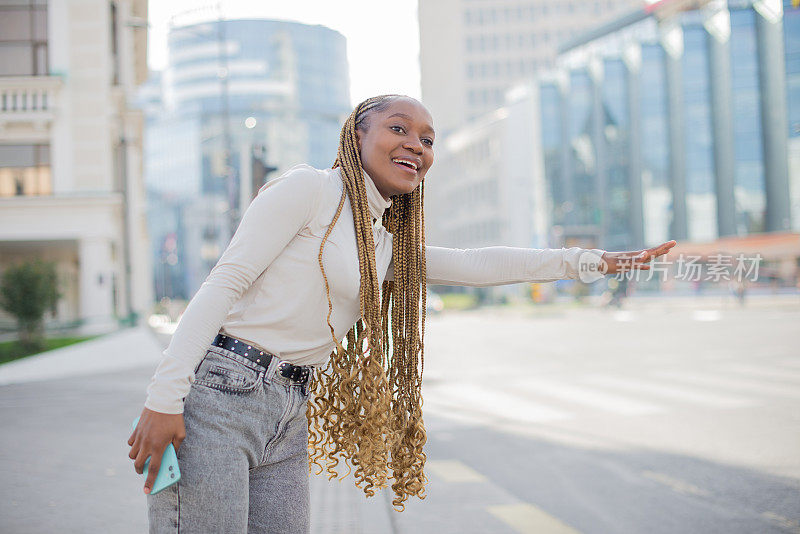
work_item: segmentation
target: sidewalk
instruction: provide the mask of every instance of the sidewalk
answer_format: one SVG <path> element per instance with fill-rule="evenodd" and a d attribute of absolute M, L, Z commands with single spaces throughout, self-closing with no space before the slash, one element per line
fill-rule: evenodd
<path fill-rule="evenodd" d="M 96 374 L 148 366 L 155 367 L 161 358 L 161 348 L 146 325 L 122 330 L 91 340 L 71 345 L 0 365 L 0 385 L 38 381 Z"/>
<path fill-rule="evenodd" d="M 162 343 L 147 325 L 123 330 L 95 339 L 0 365 L 0 404 L 3 408 L 1 423 L 7 430 L 0 451 L 0 472 L 4 473 L 4 491 L 0 491 L 0 514 L 7 529 L 14 532 L 114 532 L 120 534 L 147 532 L 146 498 L 141 489 L 142 477 L 136 474 L 127 455 L 131 421 L 141 410 L 147 384 L 161 358 Z M 380 494 L 368 500 L 354 484 L 352 476 L 341 482 L 311 475 L 312 533 L 392 532 L 386 498 Z M 102 502 L 101 510 L 90 511 L 97 502 Z"/>

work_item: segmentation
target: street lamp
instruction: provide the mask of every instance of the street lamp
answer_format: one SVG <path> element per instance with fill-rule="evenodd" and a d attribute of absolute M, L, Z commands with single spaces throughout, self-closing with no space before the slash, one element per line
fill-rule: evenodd
<path fill-rule="evenodd" d="M 223 142 L 223 156 L 222 167 L 227 186 L 228 208 L 227 214 L 229 235 L 232 237 L 238 225 L 238 215 L 239 207 L 237 189 L 237 179 L 235 171 L 231 164 L 231 144 L 229 94 L 228 82 L 229 74 L 227 55 L 225 48 L 225 30 L 221 2 L 216 2 L 215 7 L 216 15 L 217 31 L 213 37 L 205 33 L 191 30 L 187 27 L 180 28 L 181 32 L 203 39 L 215 40 L 218 45 L 217 61 L 218 65 L 217 76 L 220 82 L 220 100 Z M 183 13 L 195 15 L 207 12 L 207 7 L 203 7 L 187 10 Z"/>

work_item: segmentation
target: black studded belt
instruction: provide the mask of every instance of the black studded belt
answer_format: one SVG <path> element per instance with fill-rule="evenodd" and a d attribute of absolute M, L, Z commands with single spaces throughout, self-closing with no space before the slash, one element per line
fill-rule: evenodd
<path fill-rule="evenodd" d="M 277 356 L 253 346 L 244 341 L 219 333 L 213 341 L 213 345 L 228 350 L 246 358 L 267 369 L 273 358 L 277 358 Z M 313 368 L 310 366 L 297 366 L 283 361 L 278 367 L 277 372 L 281 375 L 295 382 L 301 383 L 305 387 L 308 383 Z"/>

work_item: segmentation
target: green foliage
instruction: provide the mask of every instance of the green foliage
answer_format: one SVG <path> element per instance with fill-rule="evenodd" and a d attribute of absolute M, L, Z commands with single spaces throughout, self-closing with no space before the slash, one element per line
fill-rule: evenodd
<path fill-rule="evenodd" d="M 6 363 L 12 361 L 42 352 L 51 350 L 93 339 L 100 336 L 85 336 L 81 337 L 52 338 L 44 340 L 43 347 L 23 347 L 18 341 L 0 342 L 0 364 Z"/>
<path fill-rule="evenodd" d="M 442 294 L 441 296 L 445 309 L 450 310 L 459 310 L 470 309 L 476 307 L 478 303 L 478 299 L 474 294 L 458 293 L 450 293 L 446 294 Z"/>
<path fill-rule="evenodd" d="M 58 291 L 58 283 L 55 262 L 46 262 L 38 259 L 9 267 L 4 271 L 0 280 L 0 306 L 17 320 L 21 344 L 31 350 L 44 348 L 43 318 L 44 314 L 47 310 L 55 311 L 55 307 L 61 295 Z"/>

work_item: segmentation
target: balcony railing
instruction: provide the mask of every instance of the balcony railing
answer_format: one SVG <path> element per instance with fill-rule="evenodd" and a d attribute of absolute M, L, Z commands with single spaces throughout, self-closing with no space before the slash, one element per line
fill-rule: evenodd
<path fill-rule="evenodd" d="M 0 77 L 0 122 L 52 120 L 56 104 L 56 98 L 62 83 L 61 78 L 49 76 L 34 76 L 32 77 Z"/>

